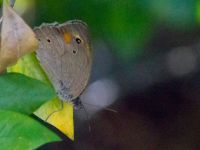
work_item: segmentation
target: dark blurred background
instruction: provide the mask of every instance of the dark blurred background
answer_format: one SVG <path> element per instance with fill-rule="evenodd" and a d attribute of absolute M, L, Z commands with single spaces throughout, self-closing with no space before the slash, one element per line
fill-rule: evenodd
<path fill-rule="evenodd" d="M 102 150 L 200 150 L 200 43 L 200 0 L 83 0 L 64 0 L 60 1 L 50 0 L 16 0 L 15 9 L 22 14 L 25 19 L 32 27 L 37 26 L 44 22 L 52 22 L 56 21 L 60 23 L 73 19 L 80 19 L 86 22 L 90 29 L 93 48 L 93 68 L 90 83 L 87 89 L 83 94 L 81 98 L 86 110 L 75 110 L 75 141 L 72 142 L 63 136 L 63 142 L 51 143 L 43 146 L 39 149 Z M 110 108 L 116 110 L 118 114 L 105 109 Z M 92 129 L 89 133 L 89 127 Z"/>

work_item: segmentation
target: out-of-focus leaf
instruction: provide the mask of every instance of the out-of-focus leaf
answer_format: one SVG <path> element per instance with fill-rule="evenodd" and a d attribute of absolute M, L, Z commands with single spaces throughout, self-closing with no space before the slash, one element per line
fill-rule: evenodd
<path fill-rule="evenodd" d="M 36 50 L 38 46 L 38 42 L 32 29 L 25 23 L 21 17 L 17 15 L 11 7 L 7 4 L 6 0 L 5 0 L 3 4 L 3 21 L 1 31 L 1 41 L 0 60 L 0 72 L 1 72 L 7 68 L 7 67 L 16 63 L 18 59 L 28 53 L 30 53 Z"/>
<path fill-rule="evenodd" d="M 149 16 L 153 16 L 157 18 L 157 20 L 172 28 L 184 30 L 189 30 L 193 29 L 193 28 L 197 22 L 195 16 L 196 11 L 195 7 L 199 5 L 198 4 L 196 0 L 152 0 L 140 0 L 139 3 L 144 7 L 147 12 L 149 12 Z"/>
<path fill-rule="evenodd" d="M 198 0 L 196 2 L 196 6 L 195 4 L 196 8 L 196 18 L 199 25 L 200 23 L 200 1 Z"/>
<path fill-rule="evenodd" d="M 13 7 L 15 3 L 16 0 L 10 0 L 10 6 Z"/>
<path fill-rule="evenodd" d="M 151 36 L 153 26 L 155 22 L 154 17 L 149 15 L 149 13 L 145 7 L 138 4 L 138 0 L 105 0 L 101 1 L 87 0 L 84 1 L 76 0 L 71 1 L 67 0 L 55 4 L 54 0 L 36 0 L 37 2 L 36 20 L 38 24 L 43 22 L 44 19 L 48 22 L 55 22 L 55 13 L 56 15 L 56 21 L 61 22 L 72 19 L 77 18 L 85 21 L 88 25 L 93 37 L 93 41 L 104 40 L 110 50 L 120 59 L 121 63 L 132 60 L 137 56 L 143 52 L 142 49 L 148 41 Z"/>
<path fill-rule="evenodd" d="M 40 124 L 40 123 L 29 117 L 15 112 L 0 110 L 0 146 L 2 150 L 32 150 L 46 143 L 54 141 L 60 141 L 60 138 L 55 134 L 44 126 Z"/>
<path fill-rule="evenodd" d="M 56 97 L 56 95 L 53 89 L 49 86 L 39 81 L 25 76 L 21 74 L 13 73 L 8 73 L 10 74 L 5 74 L 1 76 L 0 77 L 0 109 L 4 109 L 11 110 L 23 113 L 30 114 L 34 111 L 45 102 L 55 97 Z"/>
<path fill-rule="evenodd" d="M 43 105 L 37 110 L 33 113 L 41 119 L 52 125 L 58 129 L 62 132 L 72 140 L 74 140 L 74 130 L 73 113 L 73 104 L 69 103 L 63 102 L 63 108 L 62 106 L 62 102 L 57 98 L 48 102 Z"/>

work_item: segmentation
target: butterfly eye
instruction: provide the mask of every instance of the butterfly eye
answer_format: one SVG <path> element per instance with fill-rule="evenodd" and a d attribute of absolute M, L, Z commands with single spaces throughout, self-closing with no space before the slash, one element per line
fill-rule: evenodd
<path fill-rule="evenodd" d="M 72 51 L 74 55 L 75 54 L 78 52 L 75 50 Z"/>
<path fill-rule="evenodd" d="M 81 39 L 79 38 L 74 39 L 76 40 L 77 44 L 80 44 L 81 43 Z"/>
<path fill-rule="evenodd" d="M 46 41 L 50 43 L 51 42 L 50 39 L 46 39 L 48 40 Z"/>

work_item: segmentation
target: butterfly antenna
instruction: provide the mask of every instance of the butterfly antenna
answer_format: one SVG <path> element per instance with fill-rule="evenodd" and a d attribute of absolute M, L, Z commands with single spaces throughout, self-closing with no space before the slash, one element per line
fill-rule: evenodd
<path fill-rule="evenodd" d="M 45 120 L 47 123 L 47 121 L 53 114 L 62 110 L 63 110 L 64 106 L 64 102 L 61 100 L 60 99 L 61 104 L 61 108 L 57 110 L 54 111 L 49 115 L 48 116 Z"/>
<path fill-rule="evenodd" d="M 102 108 L 104 110 L 109 111 L 114 113 L 118 113 L 119 112 L 115 110 L 110 108 Z M 84 104 L 97 108 L 101 108 L 100 106 L 95 105 L 87 103 L 84 102 Z"/>
<path fill-rule="evenodd" d="M 89 116 L 87 111 L 84 106 L 82 102 L 81 104 L 81 108 L 82 107 L 86 115 L 86 119 L 88 122 L 88 130 L 90 134 L 91 131 L 91 125 L 89 120 Z"/>
<path fill-rule="evenodd" d="M 10 0 L 9 2 L 11 7 L 13 8 L 16 0 Z M 0 25 L 2 23 L 3 19 L 3 17 L 1 17 L 0 20 Z"/>
<path fill-rule="evenodd" d="M 88 129 L 90 133 L 91 131 L 91 125 L 89 120 L 89 116 L 87 110 L 86 110 L 84 105 L 83 104 L 80 99 L 80 97 L 77 98 L 73 100 L 72 101 L 74 105 L 74 108 L 77 109 L 83 109 L 86 115 L 86 121 L 88 121 L 89 128 L 88 126 Z"/>
<path fill-rule="evenodd" d="M 13 7 L 14 7 L 15 1 L 17 0 L 10 0 L 10 6 Z"/>

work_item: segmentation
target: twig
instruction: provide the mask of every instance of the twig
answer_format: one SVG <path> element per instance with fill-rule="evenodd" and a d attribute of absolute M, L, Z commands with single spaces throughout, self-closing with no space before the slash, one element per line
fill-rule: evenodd
<path fill-rule="evenodd" d="M 13 7 L 14 7 L 15 1 L 17 0 L 10 0 L 10 6 Z"/>
<path fill-rule="evenodd" d="M 10 0 L 10 6 L 13 8 L 16 0 Z M 1 17 L 0 20 L 0 25 L 2 23 L 3 19 L 3 17 Z"/>

